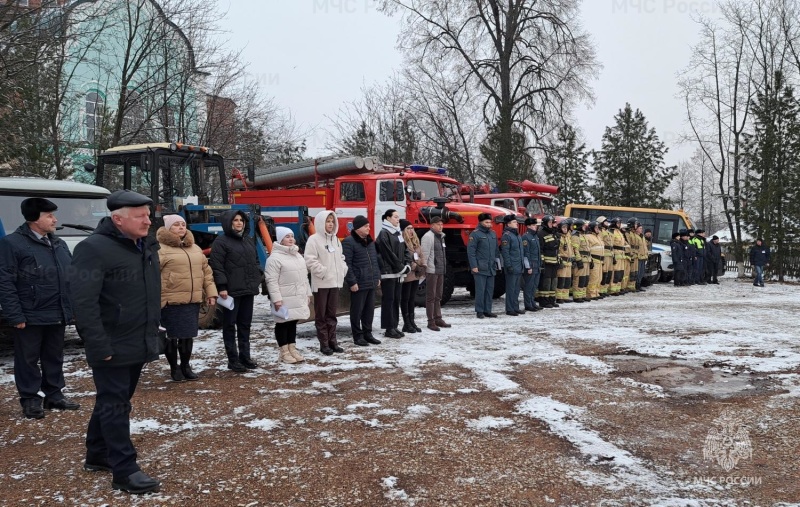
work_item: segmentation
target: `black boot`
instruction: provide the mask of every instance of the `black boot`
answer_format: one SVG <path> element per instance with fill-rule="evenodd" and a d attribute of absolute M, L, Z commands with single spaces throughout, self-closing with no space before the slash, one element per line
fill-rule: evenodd
<path fill-rule="evenodd" d="M 166 343 L 165 356 L 170 366 L 171 376 L 172 380 L 176 382 L 184 381 L 185 379 L 184 374 L 178 366 L 178 339 L 167 339 Z"/>
<path fill-rule="evenodd" d="M 185 379 L 191 381 L 196 380 L 199 378 L 192 370 L 189 363 L 193 349 L 193 341 L 192 337 L 187 339 L 183 339 L 178 341 L 178 351 L 180 355 L 181 371 Z"/>

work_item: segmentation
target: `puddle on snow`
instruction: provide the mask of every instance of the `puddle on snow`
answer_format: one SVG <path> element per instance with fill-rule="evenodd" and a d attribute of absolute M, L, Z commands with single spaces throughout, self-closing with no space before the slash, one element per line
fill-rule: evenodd
<path fill-rule="evenodd" d="M 769 380 L 755 377 L 747 373 L 738 374 L 718 368 L 707 368 L 702 365 L 675 361 L 667 358 L 657 358 L 632 355 L 611 355 L 602 358 L 615 367 L 615 374 L 629 377 L 641 382 L 660 386 L 668 393 L 679 396 L 711 396 L 717 398 L 728 398 L 757 395 L 768 391 L 773 384 Z"/>

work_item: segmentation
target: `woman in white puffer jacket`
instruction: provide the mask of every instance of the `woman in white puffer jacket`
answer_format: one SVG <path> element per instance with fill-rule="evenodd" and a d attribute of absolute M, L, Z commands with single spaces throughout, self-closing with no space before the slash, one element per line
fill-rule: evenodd
<path fill-rule="evenodd" d="M 276 323 L 275 334 L 280 350 L 279 360 L 291 364 L 305 360 L 296 349 L 296 328 L 298 320 L 310 318 L 309 308 L 311 293 L 306 265 L 297 245 L 292 230 L 285 227 L 276 227 L 277 242 L 274 244 L 266 265 L 265 276 L 270 299 L 274 308 L 273 315 Z"/>
<path fill-rule="evenodd" d="M 338 228 L 338 222 L 333 211 L 323 210 L 317 214 L 314 221 L 315 233 L 307 241 L 304 254 L 306 265 L 311 275 L 311 286 L 314 294 L 315 323 L 321 352 L 325 355 L 344 352 L 338 344 L 336 336 L 337 321 L 336 314 L 338 303 L 339 289 L 343 287 L 345 275 L 348 270 L 342 248 L 342 244 L 337 236 Z"/>

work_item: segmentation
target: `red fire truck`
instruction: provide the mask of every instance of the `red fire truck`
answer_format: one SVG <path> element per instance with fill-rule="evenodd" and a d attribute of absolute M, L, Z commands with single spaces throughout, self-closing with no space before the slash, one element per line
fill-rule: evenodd
<path fill-rule="evenodd" d="M 443 220 L 448 263 L 444 286 L 443 303 L 449 300 L 456 286 L 466 287 L 473 292 L 473 279 L 469 272 L 466 246 L 471 232 L 476 228 L 479 214 L 484 212 L 492 214 L 495 229 L 499 238 L 502 232 L 504 216 L 513 212 L 505 208 L 463 202 L 461 196 L 461 184 L 446 175 L 446 169 L 420 165 L 400 166 L 386 166 L 370 156 L 320 159 L 272 168 L 251 170 L 247 175 L 236 172 L 230 183 L 230 202 L 238 204 L 257 204 L 274 207 L 306 205 L 310 218 L 325 209 L 334 211 L 339 221 L 339 235 L 344 238 L 352 228 L 352 219 L 361 214 L 369 219 L 373 231 L 380 231 L 382 214 L 388 209 L 395 209 L 403 217 L 412 223 L 420 236 L 428 231 L 431 217 L 440 216 Z M 495 292 L 497 296 L 503 292 L 502 277 L 498 277 Z M 424 303 L 424 284 L 421 284 L 417 299 L 418 303 Z M 276 225 L 280 225 L 281 217 L 271 213 Z"/>
<path fill-rule="evenodd" d="M 553 196 L 559 193 L 559 186 L 534 183 L 528 180 L 520 181 L 508 180 L 507 182 L 510 192 L 501 193 L 492 191 L 491 187 L 487 184 L 479 185 L 462 185 L 461 190 L 463 201 L 504 207 L 526 217 L 535 217 L 540 219 L 547 214 L 555 215 L 552 208 Z"/>

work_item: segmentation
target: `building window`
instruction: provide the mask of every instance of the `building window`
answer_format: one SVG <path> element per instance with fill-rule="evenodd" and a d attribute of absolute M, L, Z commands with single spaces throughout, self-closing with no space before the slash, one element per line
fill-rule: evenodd
<path fill-rule="evenodd" d="M 104 98 L 97 92 L 93 91 L 86 94 L 85 109 L 85 116 L 86 138 L 88 143 L 95 143 L 96 136 L 102 127 L 102 123 L 104 104 Z"/>

